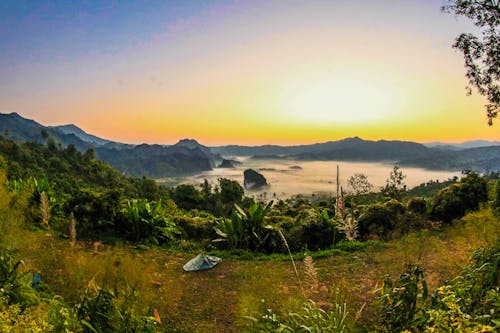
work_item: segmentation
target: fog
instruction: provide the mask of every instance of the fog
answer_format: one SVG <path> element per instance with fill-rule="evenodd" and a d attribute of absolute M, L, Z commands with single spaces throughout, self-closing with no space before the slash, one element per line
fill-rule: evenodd
<path fill-rule="evenodd" d="M 264 175 L 270 185 L 258 191 L 246 191 L 247 195 L 258 195 L 266 191 L 268 197 L 276 196 L 284 198 L 299 194 L 307 195 L 318 194 L 332 195 L 336 190 L 336 168 L 338 164 L 340 171 L 339 176 L 340 184 L 345 190 L 350 190 L 347 185 L 347 179 L 356 173 L 364 173 L 368 178 L 369 182 L 373 184 L 378 191 L 379 186 L 383 186 L 395 164 L 385 163 L 331 161 L 297 161 L 285 159 L 261 160 L 240 157 L 236 159 L 242 163 L 232 168 L 218 168 L 193 176 L 181 179 L 179 183 L 190 184 L 202 184 L 206 178 L 213 185 L 218 183 L 217 179 L 221 177 L 232 179 L 243 185 L 243 173 L 245 169 L 251 168 Z M 460 175 L 459 172 L 427 170 L 420 168 L 403 167 L 401 169 L 406 176 L 405 182 L 409 188 L 413 187 L 430 180 L 437 180 L 441 181 Z"/>

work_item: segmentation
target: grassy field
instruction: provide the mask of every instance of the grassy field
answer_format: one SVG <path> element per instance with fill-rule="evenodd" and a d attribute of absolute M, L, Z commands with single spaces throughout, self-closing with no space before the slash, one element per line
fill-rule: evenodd
<path fill-rule="evenodd" d="M 248 315 L 257 315 L 264 299 L 266 305 L 279 313 L 286 313 L 299 307 L 308 297 L 328 309 L 335 289 L 339 290 L 347 304 L 352 320 L 357 320 L 357 326 L 362 328 L 377 318 L 372 302 L 376 295 L 374 291 L 380 284 L 386 274 L 396 278 L 402 273 L 408 263 L 417 263 L 423 266 L 431 290 L 453 277 L 468 261 L 472 250 L 492 242 L 500 237 L 500 221 L 488 210 L 485 209 L 469 214 L 460 221 L 439 231 L 429 230 L 410 234 L 398 240 L 388 242 L 384 248 L 376 247 L 352 253 L 332 256 L 314 260 L 315 273 L 318 277 L 311 276 L 311 266 L 307 270 L 303 261 L 298 261 L 297 266 L 303 292 L 290 261 L 284 256 L 266 260 L 244 260 L 222 254 L 223 262 L 210 271 L 189 273 L 183 272 L 182 265 L 196 254 L 164 250 L 160 248 L 136 249 L 127 245 L 107 246 L 79 242 L 73 249 L 67 240 L 56 238 L 50 232 L 22 230 L 12 233 L 11 242 L 26 263 L 26 268 L 39 273 L 52 290 L 70 303 L 76 300 L 79 294 L 91 284 L 118 289 L 129 286 L 137 290 L 142 302 L 152 315 L 156 308 L 164 325 L 174 332 L 239 332 L 249 322 L 241 317 Z"/>

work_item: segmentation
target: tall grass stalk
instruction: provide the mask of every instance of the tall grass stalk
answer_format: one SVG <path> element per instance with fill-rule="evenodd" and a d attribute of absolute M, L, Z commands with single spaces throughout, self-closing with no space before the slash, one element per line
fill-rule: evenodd
<path fill-rule="evenodd" d="M 76 223 L 75 218 L 73 212 L 71 212 L 69 218 L 69 234 L 71 247 L 74 247 L 76 243 Z"/>
<path fill-rule="evenodd" d="M 284 235 L 281 230 L 278 230 L 278 232 L 286 248 L 292 263 L 296 277 L 297 278 L 300 289 L 305 299 L 307 299 L 307 297 L 302 284 L 296 265 L 291 252 L 287 241 Z"/>
<path fill-rule="evenodd" d="M 48 229 L 49 226 L 50 214 L 49 200 L 48 196 L 45 191 L 40 194 L 40 202 L 41 218 L 41 222 L 42 226 Z"/>
<path fill-rule="evenodd" d="M 310 288 L 313 292 L 317 292 L 319 289 L 319 285 L 318 274 L 312 257 L 310 256 L 305 256 L 304 260 L 305 272 L 309 280 Z"/>

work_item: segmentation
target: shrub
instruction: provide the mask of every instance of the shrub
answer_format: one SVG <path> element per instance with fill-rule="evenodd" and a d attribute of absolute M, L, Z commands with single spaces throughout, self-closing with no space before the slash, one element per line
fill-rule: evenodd
<path fill-rule="evenodd" d="M 493 194 L 492 207 L 494 214 L 500 217 L 500 179 L 497 179 L 493 187 Z"/>
<path fill-rule="evenodd" d="M 271 200 L 265 207 L 258 203 L 253 202 L 249 208 L 245 211 L 236 204 L 229 220 L 225 218 L 219 221 L 214 229 L 219 237 L 213 241 L 224 245 L 230 249 L 245 249 L 253 251 L 267 252 L 267 253 L 275 251 L 281 243 L 279 236 L 273 227 L 264 223 L 264 218 L 269 211 L 273 203 Z"/>
<path fill-rule="evenodd" d="M 199 216 L 194 217 L 187 215 L 178 215 L 173 217 L 172 216 L 173 221 L 183 232 L 183 237 L 184 237 L 190 240 L 202 241 L 205 240 L 212 240 L 216 235 L 214 228 L 218 220 L 214 217 L 210 215 L 205 217 Z"/>
<path fill-rule="evenodd" d="M 422 215 L 426 214 L 427 210 L 427 202 L 425 199 L 420 197 L 418 197 L 410 199 L 407 205 L 407 210 L 410 212 L 417 214 Z"/>
<path fill-rule="evenodd" d="M 156 244 L 162 244 L 174 239 L 180 232 L 168 214 L 166 207 L 161 201 L 155 202 L 151 202 L 144 199 L 140 200 L 129 200 L 125 202 L 122 209 L 119 227 L 123 235 L 128 239 L 135 242 L 150 242 Z"/>
<path fill-rule="evenodd" d="M 0 299 L 3 299 L 6 304 L 18 304 L 23 307 L 37 303 L 37 296 L 36 292 L 32 287 L 33 279 L 31 273 L 21 271 L 21 267 L 25 264 L 22 260 L 17 260 L 12 251 L 4 250 L 0 250 Z"/>
<path fill-rule="evenodd" d="M 396 282 L 389 278 L 385 278 L 383 286 L 379 290 L 381 293 L 377 300 L 381 307 L 382 320 L 382 324 L 387 331 L 395 332 L 399 332 L 411 324 L 418 312 L 422 310 L 423 303 L 426 299 L 428 294 L 427 284 L 421 267 L 412 265 L 408 265 L 407 269 Z"/>
<path fill-rule="evenodd" d="M 475 173 L 470 173 L 459 182 L 460 183 L 453 184 L 439 191 L 434 200 L 431 209 L 430 218 L 437 221 L 442 221 L 445 223 L 449 223 L 454 219 L 464 216 L 467 211 L 472 210 L 476 210 L 479 208 L 479 204 L 487 199 L 487 185 L 485 180 Z"/>
<path fill-rule="evenodd" d="M 379 203 L 367 206 L 361 215 L 358 220 L 358 230 L 360 237 L 365 239 L 370 238 L 387 239 L 392 231 L 393 231 L 400 222 L 402 215 L 405 210 L 404 206 L 399 202 L 395 200 L 391 200 L 383 204 Z"/>

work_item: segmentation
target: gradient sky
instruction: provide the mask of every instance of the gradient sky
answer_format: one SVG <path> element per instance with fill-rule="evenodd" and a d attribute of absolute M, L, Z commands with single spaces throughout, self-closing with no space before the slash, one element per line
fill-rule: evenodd
<path fill-rule="evenodd" d="M 105 138 L 132 143 L 172 143 L 182 138 L 194 138 L 207 145 L 235 143 L 246 144 L 289 144 L 318 142 L 357 136 L 367 139 L 390 139 L 455 142 L 473 139 L 500 139 L 500 123 L 488 128 L 484 109 L 485 99 L 478 95 L 466 96 L 462 54 L 450 47 L 460 32 L 476 32 L 472 22 L 440 12 L 441 0 L 297 1 L 293 0 L 209 1 L 120 1 L 90 0 L 84 1 L 0 0 L 0 113 L 15 112 L 46 125 L 74 123 L 86 131 Z"/>

